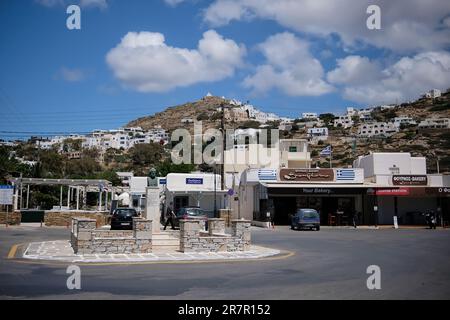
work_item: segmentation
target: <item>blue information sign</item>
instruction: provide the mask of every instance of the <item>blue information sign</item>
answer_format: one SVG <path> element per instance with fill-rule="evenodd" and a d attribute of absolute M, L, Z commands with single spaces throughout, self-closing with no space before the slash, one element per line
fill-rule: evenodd
<path fill-rule="evenodd" d="M 203 184 L 203 178 L 186 178 L 186 184 L 193 184 L 198 185 Z"/>

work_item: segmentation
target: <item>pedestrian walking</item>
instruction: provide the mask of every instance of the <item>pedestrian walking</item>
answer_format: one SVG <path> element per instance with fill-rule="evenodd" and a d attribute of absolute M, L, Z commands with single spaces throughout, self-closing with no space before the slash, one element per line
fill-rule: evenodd
<path fill-rule="evenodd" d="M 353 211 L 352 220 L 354 228 L 357 228 L 359 221 L 359 212 L 357 211 Z"/>
<path fill-rule="evenodd" d="M 170 202 L 169 206 L 167 207 L 166 214 L 166 220 L 163 231 L 164 229 L 165 231 L 169 223 L 171 224 L 172 231 L 173 230 L 175 230 L 173 219 L 177 217 L 176 216 L 172 208 L 173 202 Z"/>
<path fill-rule="evenodd" d="M 434 212 L 435 211 L 430 210 L 429 212 L 424 213 L 425 219 L 429 227 L 429 229 L 436 229 L 436 216 Z"/>

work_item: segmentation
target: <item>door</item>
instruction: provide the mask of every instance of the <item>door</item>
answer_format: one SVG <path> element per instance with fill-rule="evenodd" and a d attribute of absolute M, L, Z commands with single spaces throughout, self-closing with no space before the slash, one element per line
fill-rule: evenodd
<path fill-rule="evenodd" d="M 297 207 L 296 202 L 296 197 L 274 197 L 274 205 L 275 209 L 274 216 L 274 225 L 289 225 L 291 221 L 290 220 L 290 215 L 294 215 L 296 211 Z"/>
<path fill-rule="evenodd" d="M 189 204 L 189 197 L 187 196 L 177 196 L 175 197 L 174 198 L 174 212 L 177 213 L 180 208 L 187 207 Z"/>

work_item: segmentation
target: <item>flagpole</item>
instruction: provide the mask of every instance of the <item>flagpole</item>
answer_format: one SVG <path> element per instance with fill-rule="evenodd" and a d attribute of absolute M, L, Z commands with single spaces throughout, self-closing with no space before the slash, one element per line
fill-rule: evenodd
<path fill-rule="evenodd" d="M 332 152 L 330 149 L 330 163 L 329 167 L 332 168 Z"/>
<path fill-rule="evenodd" d="M 330 144 L 329 148 L 330 152 L 330 159 L 329 157 L 330 160 L 329 167 L 332 168 L 332 148 Z"/>

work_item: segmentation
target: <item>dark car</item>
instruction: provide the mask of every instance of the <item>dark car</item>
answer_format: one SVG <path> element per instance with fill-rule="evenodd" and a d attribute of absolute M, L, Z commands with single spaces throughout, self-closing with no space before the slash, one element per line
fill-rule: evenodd
<path fill-rule="evenodd" d="M 204 220 L 206 221 L 208 217 L 207 213 L 205 211 L 198 207 L 183 207 L 178 210 L 176 214 L 176 219 L 174 219 L 174 222 L 175 226 L 179 226 L 179 220 L 184 219 L 199 219 Z"/>
<path fill-rule="evenodd" d="M 314 209 L 298 209 L 296 213 L 292 218 L 291 223 L 291 228 L 294 229 L 316 229 L 318 232 L 320 229 L 320 216 L 318 212 Z"/>
<path fill-rule="evenodd" d="M 111 218 L 111 230 L 132 230 L 133 226 L 132 220 L 133 217 L 137 217 L 139 216 L 135 209 L 131 208 L 118 208 L 114 210 L 114 211 Z"/>

